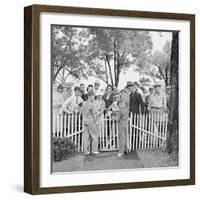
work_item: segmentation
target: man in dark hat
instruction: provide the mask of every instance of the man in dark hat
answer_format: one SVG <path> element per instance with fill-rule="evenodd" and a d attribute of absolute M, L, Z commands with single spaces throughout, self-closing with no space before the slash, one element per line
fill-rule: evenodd
<path fill-rule="evenodd" d="M 133 83 L 128 85 L 129 90 L 131 91 L 130 98 L 130 102 L 129 111 L 133 114 L 137 114 L 141 112 L 142 114 L 144 111 L 144 102 L 143 102 L 141 94 L 139 93 L 138 93 L 137 89 L 138 91 L 139 84 L 136 82 Z"/>
<path fill-rule="evenodd" d="M 129 111 L 132 115 L 133 116 L 132 119 L 132 123 L 136 122 L 135 123 L 137 124 L 141 122 L 137 121 L 138 119 L 135 115 L 140 113 L 144 113 L 144 104 L 141 94 L 137 91 L 139 86 L 140 85 L 136 82 L 133 83 L 128 86 L 131 92 L 130 96 L 130 100 Z M 134 141 L 135 145 L 134 143 L 135 146 L 139 144 L 139 136 L 135 133 L 136 129 L 133 129 L 132 132 L 133 137 L 135 142 Z"/>
<path fill-rule="evenodd" d="M 131 81 L 127 81 L 127 83 L 126 87 L 128 87 L 134 83 Z"/>

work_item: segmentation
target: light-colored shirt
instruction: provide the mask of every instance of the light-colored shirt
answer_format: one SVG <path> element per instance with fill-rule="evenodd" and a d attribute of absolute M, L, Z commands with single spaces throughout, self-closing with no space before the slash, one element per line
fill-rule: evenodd
<path fill-rule="evenodd" d="M 60 108 L 62 105 L 64 101 L 63 96 L 62 94 L 56 91 L 54 91 L 53 94 L 53 108 Z"/>
<path fill-rule="evenodd" d="M 166 95 L 161 93 L 159 94 L 155 93 L 155 94 L 150 95 L 149 100 L 149 106 L 150 110 L 152 108 L 166 108 Z"/>
<path fill-rule="evenodd" d="M 84 101 L 83 100 L 80 96 L 74 96 L 76 95 L 72 96 L 65 101 L 62 106 L 62 110 L 66 111 L 66 112 L 70 113 L 74 111 L 77 112 L 75 111 L 80 111 L 80 107 L 79 104 Z"/>
<path fill-rule="evenodd" d="M 124 108 L 120 108 L 119 113 L 120 113 L 119 122 L 122 121 L 128 121 L 129 113 L 129 108 L 127 107 L 122 107 Z"/>
<path fill-rule="evenodd" d="M 114 101 L 109 108 L 109 110 L 110 110 L 114 111 L 112 112 L 119 111 L 119 108 L 117 104 L 117 101 Z"/>
<path fill-rule="evenodd" d="M 63 97 L 64 101 L 65 101 L 72 96 L 72 91 L 68 90 L 70 91 L 64 91 L 63 93 Z"/>
<path fill-rule="evenodd" d="M 94 90 L 95 94 L 99 93 L 101 90 L 100 86 L 96 91 L 95 87 Z"/>
<path fill-rule="evenodd" d="M 85 126 L 86 125 L 93 123 L 96 123 L 95 112 L 95 110 L 94 103 L 88 100 L 84 102 L 82 107 L 81 109 L 83 116 Z"/>
<path fill-rule="evenodd" d="M 94 103 L 95 115 L 97 122 L 100 123 L 101 118 L 102 118 L 105 107 L 105 102 L 102 100 L 94 100 Z"/>
<path fill-rule="evenodd" d="M 126 95 L 122 95 L 122 100 L 125 101 L 126 106 L 129 106 L 130 104 L 130 94 L 128 93 L 124 94 Z"/>

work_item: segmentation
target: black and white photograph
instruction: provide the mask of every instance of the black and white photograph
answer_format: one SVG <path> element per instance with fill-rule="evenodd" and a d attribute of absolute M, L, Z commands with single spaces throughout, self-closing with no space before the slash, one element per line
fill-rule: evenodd
<path fill-rule="evenodd" d="M 178 93 L 179 83 L 179 30 L 163 30 L 103 27 L 69 25 L 65 24 L 51 24 L 51 156 L 51 172 L 72 172 L 118 170 L 126 170 L 146 168 L 163 168 L 179 166 L 179 129 L 178 125 L 179 117 Z"/>
<path fill-rule="evenodd" d="M 32 194 L 63 193 L 140 188 L 187 185 L 195 185 L 195 39 L 195 15 L 185 13 L 155 12 L 135 10 L 126 10 L 46 5 L 32 5 L 25 8 L 24 27 L 25 25 L 24 64 L 25 83 L 24 88 L 25 95 L 24 104 L 24 170 L 25 192 Z"/>

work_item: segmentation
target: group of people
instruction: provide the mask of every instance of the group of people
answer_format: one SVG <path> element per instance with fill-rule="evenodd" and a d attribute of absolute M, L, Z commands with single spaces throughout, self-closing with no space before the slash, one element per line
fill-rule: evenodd
<path fill-rule="evenodd" d="M 75 86 L 73 89 L 73 93 L 65 99 L 63 97 L 63 86 L 59 85 L 57 88 L 57 94 L 53 96 L 53 107 L 54 111 L 53 115 L 64 112 L 69 113 L 77 112 L 81 112 L 83 116 L 84 122 L 84 151 L 85 155 L 94 154 L 99 154 L 98 147 L 98 141 L 99 135 L 101 128 L 101 121 L 105 116 L 109 116 L 118 121 L 119 127 L 119 151 L 118 156 L 122 156 L 127 151 L 126 147 L 127 125 L 127 121 L 130 113 L 134 114 L 143 113 L 167 112 L 167 105 L 169 90 L 165 93 L 161 91 L 161 85 L 159 84 L 154 85 L 154 87 L 150 87 L 148 92 L 144 89 L 140 89 L 142 93 L 138 91 L 140 87 L 139 82 L 134 82 L 128 81 L 124 89 L 121 90 L 115 89 L 111 85 L 107 85 L 105 91 L 103 92 L 100 86 L 100 82 L 96 81 L 93 86 L 92 83 L 85 88 L 85 86 L 82 82 L 79 86 Z"/>

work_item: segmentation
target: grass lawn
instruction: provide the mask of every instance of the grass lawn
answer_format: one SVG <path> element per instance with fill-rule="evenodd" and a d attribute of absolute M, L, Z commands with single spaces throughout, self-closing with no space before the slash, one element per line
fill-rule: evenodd
<path fill-rule="evenodd" d="M 81 153 L 78 153 L 71 157 L 66 160 L 58 162 L 54 162 L 52 166 L 53 167 L 52 171 L 55 172 L 66 172 L 85 171 L 102 170 L 106 170 L 129 169 L 144 168 L 167 167 L 173 167 L 178 166 L 178 159 L 177 155 L 168 155 L 170 154 L 164 152 L 160 149 L 155 149 L 153 150 L 150 149 L 146 150 L 140 150 L 129 152 L 128 154 L 121 157 L 117 157 L 117 152 L 102 152 L 98 155 L 89 156 L 85 156 Z"/>
<path fill-rule="evenodd" d="M 102 152 L 98 155 L 89 156 L 85 156 L 82 154 L 77 154 L 74 156 L 66 160 L 59 162 L 54 162 L 53 165 L 53 172 L 63 172 L 82 171 L 103 170 L 109 170 L 124 169 L 128 169 L 143 168 L 143 166 L 139 159 L 136 151 L 133 151 L 129 153 L 128 154 L 121 157 L 117 157 L 117 152 Z"/>
<path fill-rule="evenodd" d="M 162 152 L 164 151 L 161 149 L 149 149 L 147 150 L 138 150 L 137 153 L 140 160 L 145 168 L 160 167 L 173 167 L 178 166 L 178 155 L 176 154 L 171 155 L 166 152 Z"/>

